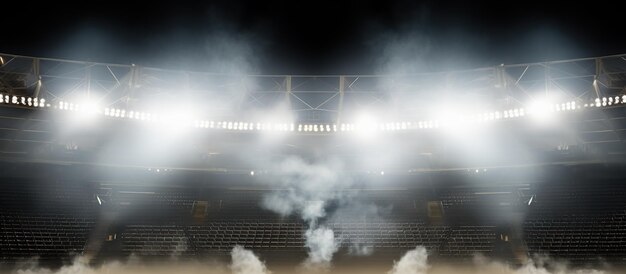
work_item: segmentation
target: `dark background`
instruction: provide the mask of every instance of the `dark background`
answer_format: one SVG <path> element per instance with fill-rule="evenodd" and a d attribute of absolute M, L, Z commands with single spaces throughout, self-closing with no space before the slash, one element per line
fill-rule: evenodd
<path fill-rule="evenodd" d="M 626 52 L 626 42 L 624 13 L 618 2 L 578 1 L 559 3 L 519 1 L 484 2 L 402 1 L 285 1 L 251 1 L 186 2 L 182 1 L 135 3 L 127 1 L 90 1 L 76 4 L 54 2 L 8 1 L 2 4 L 0 19 L 0 52 L 45 57 L 64 58 L 192 70 L 276 74 L 357 74 L 447 70 L 517 63 L 608 55 Z"/>

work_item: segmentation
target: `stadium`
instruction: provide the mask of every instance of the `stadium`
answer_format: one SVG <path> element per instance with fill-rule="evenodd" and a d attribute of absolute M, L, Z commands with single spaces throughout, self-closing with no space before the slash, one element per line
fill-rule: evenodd
<path fill-rule="evenodd" d="M 623 34 L 623 12 L 618 3 L 581 3 L 454 1 L 306 1 L 205 1 L 92 1 L 84 3 L 10 1 L 2 4 L 0 39 L 0 274 L 290 274 L 294 273 L 383 274 L 626 274 L 626 40 Z"/>
<path fill-rule="evenodd" d="M 469 70 L 405 75 L 228 75 L 0 54 L 2 87 L 0 128 L 2 145 L 1 254 L 3 267 L 9 269 L 35 263 L 40 267 L 55 269 L 77 264 L 98 268 L 114 262 L 156 264 L 164 262 L 190 263 L 209 262 L 246 272 L 314 271 L 385 271 L 408 266 L 413 271 L 470 265 L 490 265 L 501 271 L 521 267 L 586 269 L 599 267 L 616 272 L 626 261 L 625 147 L 623 138 L 626 131 L 626 55 L 499 66 Z M 446 90 L 448 97 L 432 96 L 419 90 Z"/>

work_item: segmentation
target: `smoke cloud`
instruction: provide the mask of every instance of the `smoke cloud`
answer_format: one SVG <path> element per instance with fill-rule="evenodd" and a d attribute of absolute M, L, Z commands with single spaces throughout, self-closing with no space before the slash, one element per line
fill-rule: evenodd
<path fill-rule="evenodd" d="M 399 261 L 395 262 L 393 268 L 387 274 L 423 274 L 427 273 L 428 267 L 427 259 L 428 255 L 426 250 L 423 246 L 419 246 L 414 249 L 407 252 Z"/>
<path fill-rule="evenodd" d="M 369 256 L 373 254 L 374 250 L 373 246 L 365 245 L 359 242 L 352 242 L 348 250 L 349 255 L 360 256 Z"/>
<path fill-rule="evenodd" d="M 309 257 L 304 264 L 307 268 L 318 266 L 324 268 L 329 267 L 334 253 L 339 249 L 339 243 L 331 229 L 318 224 L 319 219 L 327 216 L 326 207 L 330 201 L 344 200 L 348 197 L 340 191 L 353 184 L 351 178 L 341 172 L 343 165 L 339 160 L 328 160 L 321 164 L 308 163 L 300 158 L 292 157 L 281 162 L 275 169 L 277 173 L 275 180 L 284 191 L 277 191 L 263 198 L 263 207 L 284 216 L 296 214 L 309 224 L 308 228 L 304 235 L 306 242 L 305 246 L 309 249 Z"/>
<path fill-rule="evenodd" d="M 618 273 L 616 272 L 610 272 L 599 269 L 581 268 L 577 269 L 571 268 L 567 262 L 553 259 L 545 256 L 536 256 L 532 259 L 529 260 L 519 268 L 513 268 L 510 266 L 496 261 L 492 261 L 482 256 L 476 256 L 474 259 L 474 264 L 478 269 L 484 273 L 528 274 L 597 274 Z"/>
<path fill-rule="evenodd" d="M 382 35 L 377 39 L 373 40 L 370 44 L 374 50 L 378 52 L 379 57 L 376 61 L 378 69 L 375 73 L 386 74 L 404 74 L 409 73 L 422 72 L 430 70 L 427 63 L 425 62 L 431 53 L 432 48 L 432 44 L 430 39 L 420 31 L 409 31 L 405 32 L 388 32 Z"/>
<path fill-rule="evenodd" d="M 231 254 L 232 264 L 231 262 L 230 268 L 234 274 L 270 274 L 265 265 L 252 251 L 244 249 L 242 246 L 237 245 L 232 249 Z"/>
<path fill-rule="evenodd" d="M 365 274 L 495 274 L 612 274 L 625 273 L 623 269 L 614 269 L 607 265 L 596 268 L 573 268 L 566 262 L 538 256 L 519 267 L 513 267 L 508 264 L 489 260 L 483 257 L 476 257 L 473 263 L 463 264 L 452 264 L 438 263 L 430 265 L 427 261 L 428 254 L 425 248 L 420 246 L 405 253 L 399 260 L 394 262 L 391 271 L 386 261 L 379 264 L 353 264 L 348 266 L 320 267 L 326 258 L 333 255 L 326 253 L 317 258 L 311 257 L 306 261 L 312 263 L 301 268 L 290 265 L 278 266 L 270 272 L 264 263 L 251 251 L 237 245 L 231 252 L 231 260 L 230 264 L 210 260 L 196 261 L 170 261 L 151 263 L 130 260 L 125 263 L 111 262 L 95 267 L 90 265 L 80 257 L 74 260 L 72 264 L 56 269 L 51 269 L 39 267 L 36 259 L 28 260 L 18 264 L 11 270 L 6 271 L 0 270 L 1 274 L 164 274 L 175 273 L 198 274 L 247 274 L 318 273 L 322 272 L 348 274 L 352 273 Z M 315 244 L 327 243 L 331 246 L 319 250 L 332 250 L 332 242 L 328 241 L 331 230 L 317 229 L 311 238 L 320 237 L 321 239 L 315 240 Z M 6 270 L 6 265 L 0 263 L 0 267 Z M 311 262 L 318 258 L 319 262 Z"/>
<path fill-rule="evenodd" d="M 310 268 L 320 266 L 324 268 L 329 267 L 334 253 L 339 249 L 339 243 L 335 239 L 333 230 L 332 230 L 322 226 L 315 229 L 310 228 L 305 232 L 306 242 L 306 247 L 309 248 L 309 257 L 306 261 L 304 265 Z"/>
<path fill-rule="evenodd" d="M 56 271 L 51 270 L 46 268 L 41 268 L 37 267 L 24 269 L 19 269 L 14 273 L 21 274 L 78 274 L 85 274 L 96 273 L 92 268 L 76 259 L 73 264 L 66 266 L 62 267 Z"/>
<path fill-rule="evenodd" d="M 272 193 L 264 198 L 262 204 L 265 208 L 284 216 L 295 214 L 299 215 L 305 221 L 314 223 L 320 218 L 326 216 L 325 207 L 329 201 L 343 199 L 341 191 L 338 191 L 351 185 L 352 181 L 349 176 L 341 172 L 343 165 L 339 160 L 330 160 L 322 164 L 317 164 L 309 163 L 298 157 L 290 157 L 281 162 L 274 169 L 276 174 L 270 178 L 271 182 L 278 185 L 283 190 Z"/>

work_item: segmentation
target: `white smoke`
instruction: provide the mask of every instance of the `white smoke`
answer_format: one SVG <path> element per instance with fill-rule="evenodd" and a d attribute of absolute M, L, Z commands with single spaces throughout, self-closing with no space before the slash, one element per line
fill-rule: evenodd
<path fill-rule="evenodd" d="M 495 261 L 491 261 L 487 258 L 481 255 L 476 255 L 474 258 L 474 265 L 483 273 L 495 273 L 518 274 L 605 274 L 610 272 L 598 269 L 572 269 L 566 261 L 557 260 L 546 256 L 541 256 L 537 255 L 530 259 L 519 268 L 511 268 L 511 266 Z"/>
<path fill-rule="evenodd" d="M 612 268 L 607 265 L 594 269 L 576 269 L 569 267 L 566 262 L 547 258 L 535 258 L 522 266 L 515 268 L 505 263 L 495 262 L 485 258 L 478 258 L 473 264 L 461 265 L 435 264 L 431 265 L 427 264 L 427 252 L 422 246 L 407 252 L 399 261 L 395 262 L 392 269 L 388 272 L 389 266 L 386 262 L 379 265 L 366 264 L 360 265 L 352 265 L 346 268 L 336 268 L 321 267 L 326 259 L 332 257 L 332 253 L 318 253 L 319 257 L 311 257 L 307 262 L 311 261 L 310 265 L 305 264 L 303 268 L 298 268 L 293 265 L 286 265 L 271 272 L 267 269 L 263 262 L 250 251 L 239 246 L 234 248 L 231 253 L 232 261 L 229 265 L 207 258 L 201 261 L 166 261 L 151 263 L 135 261 L 123 263 L 115 262 L 109 262 L 94 268 L 81 258 L 76 259 L 72 264 L 53 270 L 38 266 L 35 259 L 21 262 L 11 270 L 5 267 L 0 270 L 1 274 L 167 274 L 174 273 L 197 274 L 242 274 L 323 273 L 340 273 L 344 274 L 355 273 L 420 274 L 563 274 L 611 274 L 626 273 L 623 268 Z M 332 249 L 330 230 L 318 229 L 310 239 L 321 238 L 315 241 L 316 244 L 327 243 L 330 247 L 318 249 L 322 250 L 328 250 Z M 315 258 L 318 262 L 312 263 Z"/>
<path fill-rule="evenodd" d="M 427 273 L 428 269 L 428 265 L 427 261 L 428 255 L 426 250 L 423 246 L 419 246 L 414 249 L 409 251 L 398 261 L 394 263 L 392 270 L 389 271 L 388 274 L 423 274 Z"/>
<path fill-rule="evenodd" d="M 414 30 L 405 32 L 388 32 L 373 40 L 371 44 L 375 49 L 377 56 L 380 56 L 377 61 L 378 73 L 385 74 L 402 74 L 428 71 L 429 69 L 427 61 L 429 56 L 431 55 L 432 45 L 430 38 L 419 31 Z"/>
<path fill-rule="evenodd" d="M 566 262 L 559 262 L 545 258 L 537 260 L 530 260 L 525 264 L 521 267 L 510 272 L 514 274 L 605 274 L 606 272 L 602 270 L 590 269 L 570 269 Z M 499 264 L 498 262 L 493 264 Z"/>
<path fill-rule="evenodd" d="M 351 182 L 350 178 L 341 173 L 342 165 L 340 161 L 335 160 L 331 160 L 324 164 L 314 164 L 308 163 L 297 157 L 291 157 L 286 159 L 273 168 L 277 174 L 269 179 L 280 188 L 285 190 L 275 192 L 265 197 L 262 204 L 265 208 L 285 216 L 293 214 L 297 214 L 306 221 L 314 221 L 326 215 L 325 206 L 328 201 L 342 199 L 340 190 L 345 187 L 349 186 Z"/>
<path fill-rule="evenodd" d="M 359 256 L 368 256 L 372 255 L 374 250 L 373 246 L 368 245 L 364 245 L 364 244 L 357 241 L 352 241 L 350 246 L 348 252 L 350 255 Z"/>
<path fill-rule="evenodd" d="M 339 248 L 339 244 L 331 229 L 323 226 L 318 227 L 318 220 L 326 216 L 326 207 L 329 201 L 347 199 L 341 190 L 352 184 L 350 177 L 342 173 L 342 162 L 334 160 L 326 161 L 322 164 L 310 164 L 299 158 L 291 157 L 282 162 L 275 168 L 277 175 L 274 181 L 279 183 L 281 188 L 287 190 L 275 192 L 265 197 L 262 204 L 265 208 L 285 216 L 297 214 L 310 225 L 304 235 L 306 239 L 306 246 L 309 250 L 309 256 L 304 265 L 309 268 L 317 265 L 323 268 L 330 266 L 333 255 Z"/>
<path fill-rule="evenodd" d="M 36 259 L 34 263 L 20 264 L 15 272 L 15 273 L 20 274 L 88 274 L 95 273 L 94 269 L 89 266 L 81 257 L 77 257 L 72 264 L 64 266 L 54 271 L 50 269 L 46 268 L 42 268 L 36 265 Z M 33 262 L 33 259 L 28 261 Z"/>
<path fill-rule="evenodd" d="M 305 261 L 305 266 L 310 267 L 321 267 L 325 268 L 329 267 L 334 253 L 338 250 L 339 246 L 338 242 L 335 239 L 333 230 L 332 230 L 322 226 L 315 229 L 310 229 L 305 232 L 306 241 L 305 246 L 309 249 L 309 258 Z"/>
<path fill-rule="evenodd" d="M 232 262 L 230 268 L 234 274 L 268 274 L 272 272 L 268 271 L 265 265 L 253 252 L 242 247 L 243 246 L 236 245 L 231 252 L 231 256 Z"/>
<path fill-rule="evenodd" d="M 172 254 L 169 256 L 173 259 L 175 259 L 179 257 L 185 253 L 187 251 L 188 247 L 187 239 L 185 238 L 183 238 L 176 243 L 176 245 L 172 251 Z"/>
<path fill-rule="evenodd" d="M 338 208 L 326 220 L 330 222 L 337 223 L 345 222 L 348 220 L 355 222 L 374 222 L 383 223 L 389 221 L 383 216 L 389 216 L 393 208 L 393 205 L 385 205 L 363 202 L 356 198 L 346 203 L 340 204 Z M 368 256 L 373 254 L 374 250 L 374 246 L 370 243 L 366 243 L 363 238 L 357 237 L 352 237 L 343 235 L 340 239 L 344 245 L 348 243 L 348 254 L 354 256 Z"/>

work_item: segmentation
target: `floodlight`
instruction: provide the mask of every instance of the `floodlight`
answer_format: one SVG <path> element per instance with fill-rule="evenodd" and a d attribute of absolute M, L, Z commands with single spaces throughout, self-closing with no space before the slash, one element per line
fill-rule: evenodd
<path fill-rule="evenodd" d="M 356 130 L 364 134 L 370 134 L 377 130 L 377 124 L 378 124 L 376 120 L 373 116 L 366 114 L 361 114 L 361 115 L 357 117 L 356 124 Z"/>
<path fill-rule="evenodd" d="M 533 119 L 539 122 L 543 123 L 548 122 L 554 119 L 554 106 L 545 100 L 536 100 L 529 104 L 528 108 L 528 114 L 532 116 Z"/>

